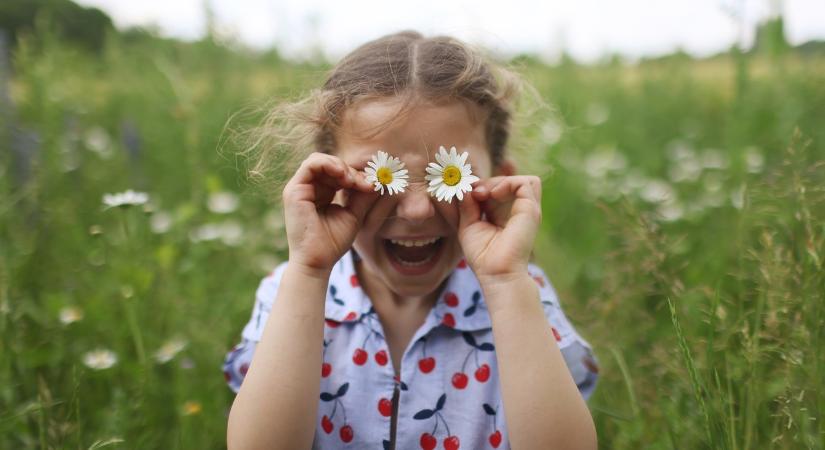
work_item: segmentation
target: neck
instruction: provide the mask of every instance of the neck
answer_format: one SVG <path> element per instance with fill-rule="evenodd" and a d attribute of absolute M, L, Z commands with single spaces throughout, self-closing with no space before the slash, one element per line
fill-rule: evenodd
<path fill-rule="evenodd" d="M 361 285 L 380 317 L 391 317 L 399 314 L 405 317 L 415 317 L 420 316 L 422 321 L 436 303 L 440 288 L 424 296 L 409 296 L 401 295 L 391 290 L 380 278 L 370 271 L 362 261 L 356 261 L 355 268 Z"/>

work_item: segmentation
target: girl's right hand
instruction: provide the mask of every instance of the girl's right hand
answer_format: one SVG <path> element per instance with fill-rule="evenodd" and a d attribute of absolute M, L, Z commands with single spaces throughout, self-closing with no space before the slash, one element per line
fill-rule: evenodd
<path fill-rule="evenodd" d="M 283 190 L 283 204 L 289 251 L 289 262 L 312 275 L 327 277 L 334 264 L 350 249 L 360 226 L 376 195 L 372 185 L 365 180 L 364 174 L 351 167 L 338 157 L 318 152 L 311 154 L 300 166 Z M 349 194 L 346 206 L 333 202 L 335 195 L 340 189 Z"/>

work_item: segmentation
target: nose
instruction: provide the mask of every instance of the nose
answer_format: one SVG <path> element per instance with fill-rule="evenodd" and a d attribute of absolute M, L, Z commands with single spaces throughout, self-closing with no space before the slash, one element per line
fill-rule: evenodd
<path fill-rule="evenodd" d="M 399 218 L 415 223 L 420 223 L 432 217 L 435 213 L 435 209 L 432 202 L 432 198 L 426 190 L 426 183 L 422 186 L 418 186 L 408 185 L 408 189 L 404 193 L 400 194 L 396 212 Z"/>

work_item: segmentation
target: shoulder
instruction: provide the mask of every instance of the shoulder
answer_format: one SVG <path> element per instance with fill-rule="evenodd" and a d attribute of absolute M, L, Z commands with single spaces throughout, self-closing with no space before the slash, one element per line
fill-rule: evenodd
<path fill-rule="evenodd" d="M 579 333 L 564 313 L 560 300 L 548 277 L 542 269 L 531 263 L 528 267 L 528 272 L 539 287 L 539 295 L 545 315 L 571 374 L 584 398 L 588 399 L 594 391 L 599 371 L 599 364 L 592 347 Z"/>
<path fill-rule="evenodd" d="M 255 300 L 250 319 L 242 331 L 243 338 L 252 341 L 257 342 L 260 338 L 277 294 L 279 285 L 287 266 L 287 261 L 280 264 L 261 280 L 255 294 Z"/>
<path fill-rule="evenodd" d="M 270 303 L 274 300 L 274 296 L 280 283 L 288 264 L 288 261 L 284 261 L 277 266 L 267 275 L 261 280 L 256 292 L 256 298 L 262 298 Z"/>

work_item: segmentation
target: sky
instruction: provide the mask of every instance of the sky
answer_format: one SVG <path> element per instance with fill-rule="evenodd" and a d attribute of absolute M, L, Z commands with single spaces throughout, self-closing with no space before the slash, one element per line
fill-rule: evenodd
<path fill-rule="evenodd" d="M 287 57 L 301 59 L 315 51 L 334 61 L 364 42 L 401 29 L 415 29 L 427 35 L 447 34 L 485 47 L 495 54 L 533 53 L 550 62 L 555 61 L 565 51 L 581 62 L 593 62 L 616 52 L 630 60 L 669 53 L 681 49 L 695 56 L 705 56 L 725 50 L 737 43 L 746 47 L 752 45 L 756 23 L 779 13 L 784 16 L 786 37 L 793 45 L 814 39 L 825 40 L 825 0 L 499 0 L 417 0 L 413 1 L 359 0 L 77 0 L 79 4 L 98 7 L 111 16 L 118 27 L 155 25 L 163 36 L 194 40 L 204 35 L 206 27 L 206 4 L 213 11 L 219 32 L 256 49 L 275 47 Z"/>

